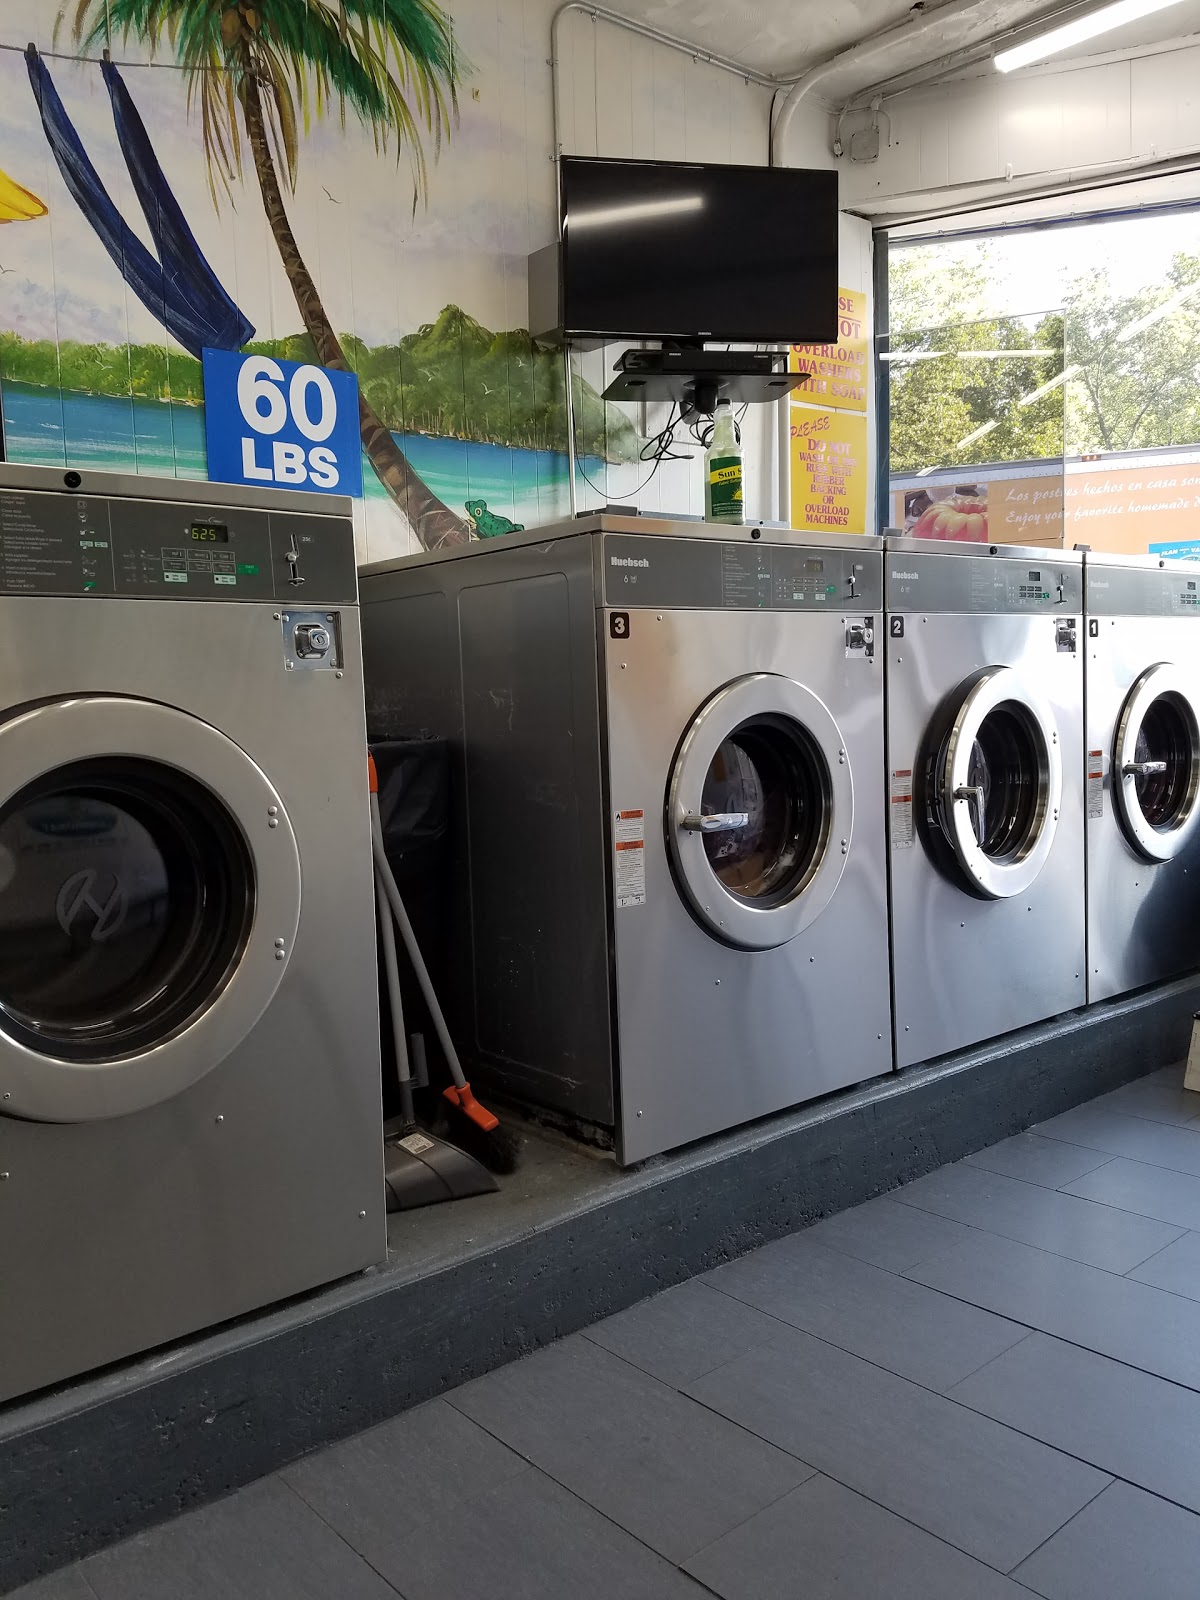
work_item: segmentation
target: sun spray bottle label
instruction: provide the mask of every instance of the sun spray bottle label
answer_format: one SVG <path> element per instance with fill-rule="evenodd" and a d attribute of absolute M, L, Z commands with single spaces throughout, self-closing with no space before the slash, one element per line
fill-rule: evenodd
<path fill-rule="evenodd" d="M 714 521 L 741 524 L 743 520 L 743 471 L 741 459 L 735 456 L 713 458 L 709 464 L 709 488 L 710 518 Z"/>

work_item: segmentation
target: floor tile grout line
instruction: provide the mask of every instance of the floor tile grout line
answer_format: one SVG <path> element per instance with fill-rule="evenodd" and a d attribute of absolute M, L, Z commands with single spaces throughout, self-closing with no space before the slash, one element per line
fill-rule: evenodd
<path fill-rule="evenodd" d="M 1028 1559 L 1028 1556 L 1022 1557 L 1020 1562 L 1014 1563 L 1014 1568 L 1006 1571 L 959 1545 L 943 1535 L 935 1532 L 931 1529 L 916 1521 L 910 1516 L 892 1506 L 885 1503 L 855 1484 L 848 1482 L 836 1473 L 824 1468 L 812 1467 L 811 1476 L 775 1500 L 771 1504 L 777 1504 L 789 1494 L 795 1493 L 812 1483 L 813 1479 L 819 1477 L 835 1484 L 861 1499 L 912 1527 L 921 1533 L 974 1562 L 978 1565 L 1001 1576 L 1011 1577 L 1011 1571 L 1024 1560 Z M 709 1542 L 693 1555 L 686 1558 L 690 1561 L 695 1559 L 706 1550 L 710 1549 L 728 1535 L 722 1535 L 717 1539 Z M 1089 1499 L 1088 1504 L 1113 1483 L 1112 1475 L 1105 1473 L 1109 1480 L 1098 1492 Z M 1071 1514 L 1059 1528 L 1055 1529 L 1054 1533 L 1060 1532 L 1078 1513 Z M 762 1513 L 754 1513 L 736 1526 L 742 1527 L 755 1516 Z M 724 1413 L 713 1411 L 716 1416 L 723 1417 Z M 773 1445 L 774 1441 L 764 1440 L 764 1442 Z M 769 1506 L 763 1506 L 762 1511 L 769 1510 Z M 784 1447 L 775 1444 L 775 1448 L 783 1449 Z M 1000 1422 L 999 1426 L 1007 1427 L 1007 1425 Z M 1103 1469 L 1092 1468 L 1103 1473 Z M 707 1406 L 706 1402 L 701 1401 L 700 1404 Z M 730 1534 L 737 1529 L 729 1529 Z M 762 1438 L 762 1436 L 756 1434 L 755 1437 Z M 1044 1448 L 1053 1449 L 1050 1445 Z M 793 1459 L 799 1460 L 802 1458 L 794 1457 Z M 811 1465 L 811 1463 L 804 1462 L 805 1465 Z M 1034 1548 L 1042 1548 L 1040 1544 Z M 1082 1465 L 1092 1465 L 1087 1462 Z M 1029 1586 L 1021 1585 L 1024 1589 Z M 1053 1533 L 1048 1537 L 1054 1537 Z M 975 1415 L 982 1415 L 980 1412 Z M 1019 1430 L 1009 1430 L 1015 1432 Z"/>
<path fill-rule="evenodd" d="M 1099 1266 L 1096 1262 L 1085 1260 L 1077 1256 L 1066 1255 L 1063 1251 L 1052 1249 L 1044 1245 L 1035 1245 L 1010 1233 L 1001 1233 L 982 1224 L 963 1223 L 957 1218 L 946 1216 L 944 1212 L 931 1209 L 928 1205 L 922 1205 L 918 1199 L 897 1201 L 913 1210 L 919 1210 L 923 1215 L 937 1216 L 943 1220 L 956 1222 L 961 1226 L 973 1228 L 978 1232 L 996 1238 L 1023 1245 L 1028 1248 L 1037 1249 L 1048 1255 L 1084 1266 L 1090 1267 L 1114 1277 L 1124 1277 L 1145 1262 L 1136 1262 L 1124 1273 L 1117 1272 L 1110 1268 Z M 1183 1232 L 1192 1231 L 1176 1223 L 1167 1223 L 1157 1218 L 1146 1217 L 1143 1213 L 1131 1212 L 1127 1208 L 1110 1206 L 1105 1202 L 1091 1200 L 1087 1197 L 1068 1194 L 1061 1190 L 1047 1192 L 1062 1194 L 1064 1198 L 1076 1200 L 1124 1215 L 1135 1216 L 1163 1227 L 1179 1227 L 1180 1233 L 1167 1244 L 1174 1244 Z M 918 1261 L 901 1270 L 898 1275 L 903 1275 L 917 1267 L 923 1265 L 924 1261 Z M 934 1260 L 949 1252 L 944 1251 L 923 1259 L 927 1261 Z M 1159 1251 L 1155 1250 L 1143 1260 L 1149 1260 Z M 953 1245 L 950 1250 L 958 1249 L 960 1245 Z M 887 1267 L 881 1270 L 892 1270 Z M 1168 1247 L 1164 1244 L 1160 1249 Z"/>
<path fill-rule="evenodd" d="M 1177 1172 L 1200 1179 L 1200 1172 L 1172 1166 L 1161 1161 L 1150 1160 L 1144 1156 L 1130 1156 L 1121 1152 L 1097 1151 L 1116 1159 L 1131 1160 L 1160 1170 Z M 1098 1150 L 1096 1146 L 1081 1143 L 1056 1133 L 1047 1132 L 1043 1123 L 1028 1130 L 1037 1133 L 1039 1137 L 1049 1138 L 1077 1149 Z M 1153 1127 L 1174 1126 L 1162 1124 L 1147 1124 L 1146 1120 L 1128 1116 L 1116 1111 L 1108 1111 L 1108 1115 L 1121 1116 L 1123 1120 L 1135 1126 L 1140 1124 Z M 1194 1130 L 1188 1127 L 1178 1130 L 1186 1132 L 1195 1131 L 1197 1136 L 1197 1154 L 1200 1158 L 1200 1125 Z M 1090 1102 L 1085 1102 L 1082 1106 L 1072 1109 L 1086 1109 Z"/>
<path fill-rule="evenodd" d="M 1178 1244 L 1180 1239 L 1190 1234 L 1196 1233 L 1200 1230 L 1185 1228 L 1175 1239 L 1170 1241 L 1143 1261 L 1130 1268 L 1124 1276 L 1132 1278 L 1132 1274 L 1142 1270 L 1166 1251 Z M 1189 1301 L 1193 1304 L 1200 1304 L 1200 1300 L 1157 1284 L 1149 1284 L 1145 1286 L 1159 1288 L 1162 1292 L 1175 1294 L 1177 1298 Z M 1134 1279 L 1131 1281 L 1144 1282 L 1144 1280 Z"/>
<path fill-rule="evenodd" d="M 1100 1359 L 1110 1361 L 1115 1364 L 1180 1389 L 1189 1394 L 1194 1394 L 1198 1392 L 1172 1379 L 1163 1377 L 1159 1374 L 1149 1372 L 1119 1358 L 1095 1351 L 1042 1329 L 1019 1323 L 1015 1319 L 1001 1317 L 1000 1320 L 1013 1322 L 1015 1326 L 1023 1327 L 1024 1331 L 1019 1338 L 961 1379 L 956 1379 L 950 1390 L 940 1390 L 933 1387 L 905 1374 L 896 1373 L 894 1369 L 882 1366 L 882 1364 L 836 1343 L 795 1324 L 785 1323 L 778 1319 L 786 1330 L 803 1334 L 866 1363 L 902 1381 L 910 1383 L 928 1393 L 949 1401 L 980 1416 L 986 1417 L 1012 1432 L 1061 1455 L 1100 1472 L 1109 1473 L 1110 1469 L 1059 1445 L 1055 1445 L 1017 1425 L 994 1417 L 955 1394 L 953 1390 L 1007 1355 L 1031 1335 L 1035 1334 L 1060 1344 L 1081 1350 Z M 973 1301 L 960 1301 L 960 1303 L 968 1305 L 977 1310 L 986 1309 L 975 1306 Z M 759 1311 L 764 1315 L 773 1316 L 773 1313 L 762 1311 L 761 1307 L 750 1307 Z M 1144 1487 L 1131 1480 L 1122 1480 L 1130 1482 L 1133 1487 Z M 728 1291 L 720 1290 L 730 1298 L 737 1299 L 735 1295 L 728 1295 Z M 696 1400 L 700 1404 L 706 1404 L 695 1396 L 687 1396 Z M 960 1299 L 960 1297 L 947 1294 L 947 1298 Z M 940 1294 L 946 1292 L 941 1290 L 931 1291 Z M 721 1370 L 719 1366 L 711 1370 L 715 1372 Z M 750 1302 L 743 1301 L 738 1303 L 750 1305 Z M 996 1312 L 987 1314 L 999 1316 Z M 721 1365 L 731 1365 L 732 1361 Z M 1182 1504 L 1182 1502 L 1170 1502 L 1174 1504 Z M 1184 1505 L 1183 1509 L 1193 1509 Z M 919 1286 L 929 1288 L 928 1284 Z M 909 1278 L 909 1282 L 918 1282 Z M 736 1360 L 741 1358 L 735 1357 L 731 1360 Z M 712 1376 L 711 1372 L 705 1376 Z"/>
<path fill-rule="evenodd" d="M 990 1307 L 980 1305 L 977 1301 L 944 1289 L 935 1289 L 934 1292 L 946 1294 L 950 1298 L 975 1309 L 1026 1328 L 1028 1332 L 1041 1334 L 1045 1337 L 1054 1339 L 1061 1343 L 1083 1351 L 1131 1370 L 1178 1388 L 1188 1393 L 1200 1396 L 1200 1376 L 1196 1386 L 1175 1379 L 1126 1359 L 1095 1348 L 1033 1324 L 1022 1322 L 1010 1314 L 992 1311 Z M 1120 1275 L 1109 1273 L 1118 1281 L 1128 1281 L 1148 1289 L 1157 1289 L 1156 1285 L 1140 1284 L 1139 1280 L 1131 1279 L 1126 1280 Z M 1187 1297 L 1173 1294 L 1167 1290 L 1160 1290 L 1161 1293 L 1168 1294 L 1182 1303 L 1195 1305 L 1199 1302 L 1191 1301 Z M 909 1282 L 931 1289 L 935 1286 L 922 1284 L 920 1279 L 908 1278 Z M 1034 1246 L 1023 1246 L 1029 1249 L 1039 1249 Z M 1053 1253 L 1044 1251 L 1040 1253 L 1049 1254 Z M 1054 1259 L 1067 1259 L 1059 1256 Z M 1096 1267 L 1096 1271 L 1105 1271 Z M 1007 1350 L 999 1353 L 1006 1354 Z M 1020 1241 L 1008 1241 L 1016 1243 Z"/>
<path fill-rule="evenodd" d="M 1085 1457 L 1079 1456 L 1059 1445 L 1053 1445 L 1036 1435 L 1026 1433 L 1023 1429 L 1010 1422 L 1005 1422 L 970 1402 L 955 1395 L 947 1395 L 955 1402 L 983 1417 L 988 1418 L 1043 1445 L 1048 1448 L 1090 1467 L 1094 1470 L 1109 1475 L 1113 1483 L 1120 1483 L 1141 1493 L 1150 1495 L 1195 1517 L 1200 1519 L 1200 1510 L 1195 1506 L 1173 1498 L 1160 1490 L 1149 1487 L 1145 1484 L 1114 1471 L 1109 1467 L 1100 1464 Z M 1047 1338 L 1054 1339 L 1054 1335 L 1043 1335 Z M 1067 1343 L 1067 1341 L 1056 1341 L 1062 1343 Z M 1164 1382 L 1170 1382 L 1170 1380 L 1160 1380 Z M 1114 1359 L 1105 1357 L 1103 1359 Z"/>
<path fill-rule="evenodd" d="M 982 1362 L 976 1367 L 959 1379 L 957 1383 L 964 1383 L 990 1365 L 995 1360 L 999 1359 L 999 1356 L 993 1356 Z M 1007 1355 L 1018 1348 L 1020 1344 L 1026 1342 L 1037 1330 L 1027 1329 L 1024 1335 L 999 1354 Z M 951 1395 L 945 1391 L 932 1391 L 942 1393 L 944 1398 L 951 1399 Z"/>
<path fill-rule="evenodd" d="M 269 1475 L 283 1486 L 285 1490 L 321 1524 L 327 1528 L 350 1552 L 370 1570 L 401 1600 L 409 1599 L 363 1552 L 356 1550 L 352 1543 L 315 1507 L 291 1484 L 278 1473 Z"/>
<path fill-rule="evenodd" d="M 934 1169 L 934 1173 L 945 1170 L 952 1166 L 967 1165 L 975 1170 L 1013 1179 L 1052 1193 L 1065 1192 L 1061 1184 L 1043 1183 L 1035 1179 L 1022 1177 L 1017 1174 L 999 1167 L 992 1167 L 977 1159 L 1007 1141 L 1002 1140 L 993 1145 L 986 1146 L 955 1163 L 945 1163 L 942 1167 Z M 1117 1158 L 1109 1153 L 1093 1151 L 1100 1159 L 1096 1164 L 1068 1181 L 1074 1182 L 1091 1175 Z M 1035 1127 L 1023 1131 L 1027 1135 L 1050 1138 L 1036 1133 Z M 1089 1148 L 1082 1146 L 1069 1146 L 1069 1148 L 1082 1150 Z M 1063 1143 L 1067 1141 L 1058 1140 L 1052 1142 Z M 1021 1137 L 1024 1135 L 1014 1135 L 1010 1137 Z"/>
<path fill-rule="evenodd" d="M 701 1582 L 691 1574 L 686 1572 L 684 1566 L 679 1562 L 657 1550 L 638 1535 L 625 1527 L 561 1479 L 551 1470 L 537 1462 L 485 1424 L 472 1417 L 468 1413 L 460 1411 L 460 1415 L 465 1417 L 490 1437 L 520 1457 L 532 1471 L 536 1472 L 553 1482 L 566 1493 L 582 1505 L 586 1507 L 608 1524 L 638 1544 L 657 1559 L 665 1562 L 682 1572 L 694 1581 Z M 693 1397 L 684 1395 L 682 1391 L 671 1390 L 683 1398 L 689 1399 L 712 1415 L 716 1416 L 758 1442 L 768 1445 L 799 1465 L 807 1469 L 809 1475 L 759 1509 L 764 1510 L 775 1504 L 819 1474 L 819 1469 L 779 1446 L 773 1445 L 752 1430 L 744 1427 L 728 1418 L 725 1418 Z M 734 1526 L 739 1527 L 759 1513 L 755 1511 Z M 694 1559 L 690 1554 L 685 1560 Z M 447 1397 L 448 1403 L 453 1404 L 452 1400 Z M 641 1368 L 632 1369 L 641 1372 Z M 727 1532 L 732 1532 L 736 1530 L 732 1528 Z M 707 1590 L 709 1585 L 702 1585 Z"/>
<path fill-rule="evenodd" d="M 738 1295 L 714 1285 L 709 1285 L 731 1299 L 779 1322 L 781 1329 L 795 1333 L 798 1332 L 873 1366 L 879 1370 L 910 1383 L 931 1393 L 946 1397 L 946 1391 L 938 1389 L 906 1374 L 897 1372 L 894 1368 L 884 1366 L 882 1363 L 838 1343 L 832 1339 L 811 1331 L 795 1323 L 790 1323 L 750 1301 L 741 1299 Z M 1015 1340 L 988 1360 L 994 1360 L 1025 1339 L 1030 1333 L 1040 1331 L 1009 1317 L 1005 1317 L 985 1310 L 985 1314 L 1023 1330 Z M 972 1305 L 972 1309 L 978 1310 L 983 1309 L 975 1306 L 970 1302 L 964 1301 L 958 1296 L 952 1295 L 928 1285 L 920 1284 L 917 1280 L 906 1278 L 901 1273 L 894 1273 L 886 1268 L 879 1267 L 874 1268 L 915 1286 L 928 1289 L 935 1294 L 945 1294 L 945 1298 L 955 1300 L 962 1304 Z M 873 1263 L 860 1262 L 860 1264 L 870 1267 L 874 1267 Z M 730 1363 L 721 1363 L 713 1372 Z M 858 1260 L 860 1258 L 844 1257 L 844 1259 Z M 955 1378 L 955 1383 L 965 1380 Z M 740 1359 L 739 1357 L 733 1357 L 730 1361 Z M 939 1258 L 931 1256 L 931 1261 Z"/>
<path fill-rule="evenodd" d="M 1107 1474 L 1109 1480 L 1084 1505 L 1080 1507 L 1038 1545 L 1011 1568 L 1006 1575 L 1011 1578 L 1018 1568 L 1034 1558 L 1049 1543 L 1056 1538 L 1080 1516 L 1092 1506 L 1119 1480 L 1113 1474 Z"/>

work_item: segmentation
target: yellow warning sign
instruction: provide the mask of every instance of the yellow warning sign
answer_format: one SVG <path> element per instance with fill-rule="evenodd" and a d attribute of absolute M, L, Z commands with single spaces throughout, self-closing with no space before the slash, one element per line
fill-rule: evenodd
<path fill-rule="evenodd" d="M 791 406 L 791 525 L 795 530 L 865 533 L 867 495 L 867 419 L 863 416 L 795 405 Z"/>
<path fill-rule="evenodd" d="M 865 412 L 867 408 L 869 373 L 869 335 L 867 321 L 867 296 L 862 292 L 839 289 L 839 340 L 833 345 L 792 345 L 789 354 L 789 371 L 809 374 L 809 381 L 796 393 L 798 397 L 835 408 Z"/>

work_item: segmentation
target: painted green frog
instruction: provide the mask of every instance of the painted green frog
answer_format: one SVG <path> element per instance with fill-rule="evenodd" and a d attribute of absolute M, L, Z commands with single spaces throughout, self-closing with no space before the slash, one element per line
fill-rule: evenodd
<path fill-rule="evenodd" d="M 518 524 L 503 516 L 490 511 L 484 499 L 473 499 L 465 502 L 465 508 L 477 537 L 482 539 L 495 537 L 514 532 L 524 531 L 524 525 Z"/>

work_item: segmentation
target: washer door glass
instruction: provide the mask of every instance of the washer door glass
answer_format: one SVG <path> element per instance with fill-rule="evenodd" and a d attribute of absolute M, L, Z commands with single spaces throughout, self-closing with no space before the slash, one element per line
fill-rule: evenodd
<path fill-rule="evenodd" d="M 690 908 L 706 929 L 724 942 L 750 949 L 765 949 L 787 942 L 812 923 L 832 895 L 845 864 L 853 822 L 853 789 L 843 743 L 835 721 L 820 699 L 795 681 L 774 674 L 753 674 L 726 686 L 700 709 L 682 741 L 670 781 L 667 802 L 667 825 L 673 865 Z"/>
<path fill-rule="evenodd" d="M 185 1092 L 243 1043 L 272 1000 L 287 970 L 299 922 L 301 887 L 299 853 L 282 798 L 249 755 L 211 724 L 158 702 L 93 695 L 35 705 L 0 721 L 0 1112 L 36 1120 L 74 1122 L 134 1114 Z"/>
<path fill-rule="evenodd" d="M 1024 893 L 1038 876 L 1049 855 L 1057 825 L 1062 783 L 1061 753 L 1054 719 L 1048 704 L 1009 668 L 992 668 L 971 680 L 963 693 L 949 731 L 934 761 L 933 789 L 936 820 L 948 841 L 966 888 L 985 898 L 1001 899 Z"/>
<path fill-rule="evenodd" d="M 0 811 L 0 1012 L 9 1035 L 68 1059 L 100 1061 L 166 1040 L 212 1002 L 241 956 L 252 919 L 255 881 L 248 849 L 229 811 L 198 783 L 159 763 L 117 757 L 73 763 L 44 775 L 13 796 Z"/>
<path fill-rule="evenodd" d="M 1112 787 L 1118 818 L 1129 843 L 1147 861 L 1166 861 L 1177 855 L 1190 840 L 1200 817 L 1200 720 L 1196 704 L 1197 685 L 1175 665 L 1161 662 L 1140 675 L 1127 697 L 1117 727 L 1112 760 Z"/>

